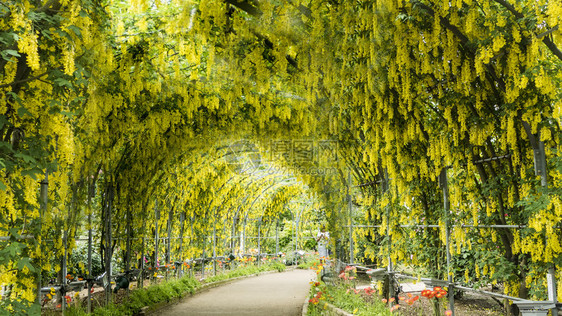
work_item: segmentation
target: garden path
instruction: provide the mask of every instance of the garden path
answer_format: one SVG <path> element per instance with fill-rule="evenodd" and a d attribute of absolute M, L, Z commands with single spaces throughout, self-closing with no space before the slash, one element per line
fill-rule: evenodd
<path fill-rule="evenodd" d="M 209 315 L 253 315 L 282 316 L 301 315 L 304 302 L 310 287 L 309 281 L 316 280 L 316 273 L 311 270 L 304 270 L 296 269 L 287 272 L 266 274 L 237 281 L 223 285 L 185 299 L 179 303 L 157 313 L 164 316 Z"/>

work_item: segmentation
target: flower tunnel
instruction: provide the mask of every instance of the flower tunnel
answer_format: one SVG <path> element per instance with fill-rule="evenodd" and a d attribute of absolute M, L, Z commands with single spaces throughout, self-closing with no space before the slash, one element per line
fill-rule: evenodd
<path fill-rule="evenodd" d="M 68 0 L 30 1 L 8 0 L 0 3 L 0 260 L 1 309 L 25 311 L 37 307 L 38 288 L 76 268 L 78 273 L 112 272 L 112 264 L 124 269 L 223 256 L 272 254 L 306 247 L 319 223 L 325 223 L 331 235 L 331 251 L 342 261 L 385 268 L 408 267 L 426 276 L 471 288 L 498 283 L 507 296 L 555 303 L 562 299 L 562 167 L 561 142 L 562 96 L 561 9 L 558 1 L 444 1 L 262 1 L 244 0 L 148 1 Z"/>

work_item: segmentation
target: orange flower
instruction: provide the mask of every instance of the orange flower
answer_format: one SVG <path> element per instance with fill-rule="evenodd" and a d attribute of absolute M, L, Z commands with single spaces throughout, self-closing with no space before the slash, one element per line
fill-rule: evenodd
<path fill-rule="evenodd" d="M 70 280 L 73 279 L 72 275 L 71 274 L 67 274 L 66 277 L 66 278 Z"/>
<path fill-rule="evenodd" d="M 452 315 L 452 311 L 450 310 L 446 310 L 445 312 L 445 316 L 451 316 Z"/>

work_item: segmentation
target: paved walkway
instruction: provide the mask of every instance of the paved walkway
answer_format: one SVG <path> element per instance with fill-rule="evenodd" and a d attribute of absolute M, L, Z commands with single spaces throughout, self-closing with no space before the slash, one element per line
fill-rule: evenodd
<path fill-rule="evenodd" d="M 309 282 L 316 279 L 315 271 L 297 269 L 287 272 L 266 274 L 237 281 L 215 288 L 185 299 L 177 304 L 159 312 L 159 315 L 168 316 L 207 315 L 261 315 L 272 316 L 276 315 L 283 316 L 301 315 L 304 301 L 308 293 L 310 286 Z"/>

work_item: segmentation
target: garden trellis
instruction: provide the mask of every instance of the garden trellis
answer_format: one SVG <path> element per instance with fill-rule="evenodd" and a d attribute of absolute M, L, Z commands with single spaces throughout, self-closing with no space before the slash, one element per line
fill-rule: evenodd
<path fill-rule="evenodd" d="M 558 315 L 559 305 L 557 301 L 557 289 L 555 272 L 553 267 L 549 267 L 546 277 L 546 281 L 548 293 L 548 300 L 544 301 L 536 301 L 479 290 L 459 285 L 453 281 L 452 265 L 451 260 L 451 229 L 457 228 L 496 229 L 522 229 L 527 227 L 523 225 L 484 225 L 475 223 L 472 225 L 460 224 L 462 225 L 451 225 L 449 219 L 451 216 L 447 175 L 447 168 L 443 168 L 439 177 L 439 185 L 442 190 L 443 196 L 443 208 L 446 220 L 443 224 L 439 225 L 418 224 L 396 225 L 402 228 L 431 228 L 444 229 L 445 233 L 445 242 L 443 246 L 446 250 L 446 270 L 447 280 L 443 281 L 429 278 L 414 277 L 413 279 L 423 280 L 432 286 L 443 286 L 448 287 L 449 307 L 453 315 L 455 314 L 454 301 L 454 289 L 477 292 L 483 294 L 511 300 L 519 307 L 523 315 L 546 315 L 548 310 L 551 310 L 552 315 Z M 354 264 L 353 255 L 353 251 L 355 240 L 353 234 L 353 227 L 364 228 L 386 228 L 386 237 L 388 241 L 388 247 L 386 253 L 388 254 L 387 269 L 387 274 L 389 278 L 397 277 L 412 278 L 411 276 L 403 275 L 394 270 L 394 263 L 391 257 L 392 249 L 392 239 L 390 233 L 390 228 L 391 218 L 387 211 L 386 216 L 387 226 L 377 225 L 354 225 L 352 211 L 351 198 L 348 192 L 349 208 L 349 230 L 350 264 Z M 546 187 L 546 162 L 544 156 L 544 143 L 542 149 L 535 152 L 535 170 L 536 174 L 541 176 L 541 186 Z M 361 188 L 370 185 L 375 185 L 380 184 L 384 193 L 388 188 L 388 180 L 384 179 L 380 181 L 359 184 L 357 187 Z M 389 281 L 385 290 L 388 295 L 387 300 L 393 294 L 393 282 Z M 484 160 L 489 161 L 506 158 L 506 156 L 491 158 Z M 351 187 L 351 178 L 349 178 L 347 184 L 348 188 Z M 485 161 L 475 162 L 480 163 Z"/>
<path fill-rule="evenodd" d="M 286 202 L 312 191 L 321 213 L 336 241 L 349 241 L 348 233 L 358 232 L 347 215 L 365 207 L 365 223 L 389 230 L 393 245 L 402 245 L 406 235 L 392 229 L 401 225 L 424 224 L 411 218 L 423 218 L 431 225 L 448 226 L 436 180 L 444 167 L 450 166 L 450 209 L 456 214 L 450 242 L 464 245 L 471 256 L 493 251 L 497 259 L 484 267 L 507 268 L 486 279 L 504 283 L 506 295 L 554 300 L 554 288 L 544 289 L 545 276 L 560 287 L 562 194 L 561 131 L 562 10 L 559 1 L 504 0 L 462 1 L 407 0 L 403 1 L 224 1 L 220 0 L 115 2 L 75 0 L 23 1 L 8 0 L 0 3 L 0 238 L 0 283 L 13 285 L 14 292 L 0 301 L 2 308 L 20 311 L 37 308 L 37 285 L 44 282 L 42 274 L 63 268 L 53 260 L 75 249 L 74 240 L 91 229 L 107 261 L 116 247 L 134 252 L 161 242 L 154 234 L 179 237 L 181 230 L 190 236 L 201 236 L 180 247 L 192 259 L 213 251 L 212 231 L 223 232 L 230 221 L 211 221 L 233 210 L 239 213 L 236 226 L 260 217 L 264 208 L 280 215 Z M 249 152 L 228 151 L 230 145 L 244 139 L 253 146 L 251 152 L 274 158 L 276 165 L 292 169 L 304 187 L 278 188 L 248 211 L 245 196 L 250 202 L 261 189 L 275 183 L 247 180 L 225 182 L 237 172 L 252 173 L 259 160 Z M 413 246 L 428 246 L 415 264 L 435 269 L 430 259 L 440 254 L 448 236 L 434 232 L 409 238 Z M 457 225 L 469 225 L 470 218 L 483 225 L 515 225 L 522 229 L 500 228 L 469 236 Z M 337 153 L 329 163 L 309 141 L 338 142 Z M 361 184 L 392 180 L 384 195 L 377 186 L 349 187 L 349 174 Z M 549 185 L 541 184 L 532 169 L 548 164 Z M 360 245 L 347 242 L 346 256 L 357 262 Z M 287 148 L 281 155 L 272 155 L 272 139 Z M 171 242 L 156 251 L 170 254 Z M 152 230 L 144 243 L 136 235 Z M 154 211 L 156 203 L 162 214 L 157 224 Z M 53 240 L 53 246 L 45 253 L 46 240 Z M 475 280 L 479 271 L 466 269 Z"/>

